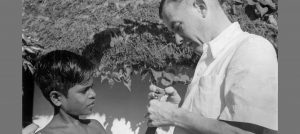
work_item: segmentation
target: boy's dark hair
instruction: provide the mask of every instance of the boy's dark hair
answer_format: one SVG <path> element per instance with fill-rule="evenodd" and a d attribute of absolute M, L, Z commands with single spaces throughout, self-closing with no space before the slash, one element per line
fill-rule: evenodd
<path fill-rule="evenodd" d="M 55 50 L 44 55 L 40 57 L 38 61 L 35 66 L 35 74 L 34 72 L 35 81 L 41 90 L 46 99 L 50 101 L 50 97 L 49 95 L 51 91 L 57 91 L 61 93 L 67 97 L 69 89 L 77 84 L 81 84 L 87 82 L 92 76 L 94 72 L 95 68 L 94 64 L 84 57 L 76 54 L 72 52 L 64 50 Z"/>

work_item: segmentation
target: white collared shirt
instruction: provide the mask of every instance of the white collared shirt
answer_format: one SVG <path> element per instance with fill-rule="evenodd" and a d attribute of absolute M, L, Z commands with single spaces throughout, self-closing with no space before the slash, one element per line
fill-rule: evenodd
<path fill-rule="evenodd" d="M 249 123 L 261 126 L 274 130 L 278 130 L 278 65 L 276 53 L 271 43 L 264 38 L 263 37 L 247 33 L 242 31 L 237 21 L 228 27 L 213 40 L 204 44 L 203 49 L 204 51 L 198 63 L 191 83 L 188 87 L 182 108 L 197 112 L 205 117 L 214 119 Z M 174 132 L 176 134 L 176 128 Z"/>

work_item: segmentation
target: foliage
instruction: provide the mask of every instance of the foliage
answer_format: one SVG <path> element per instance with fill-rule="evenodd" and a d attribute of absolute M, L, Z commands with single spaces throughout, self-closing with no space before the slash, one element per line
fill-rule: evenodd
<path fill-rule="evenodd" d="M 86 56 L 99 66 L 99 74 L 104 79 L 106 78 L 110 83 L 123 81 L 126 86 L 130 87 L 130 77 L 134 72 L 153 75 L 149 78 L 154 78 L 156 73 L 153 71 L 168 72 L 168 68 L 179 66 L 194 68 L 200 56 L 193 52 L 192 48 L 185 44 L 181 46 L 176 45 L 174 39 L 173 35 L 160 21 L 158 15 L 158 8 L 160 0 L 63 0 L 23 0 L 22 27 L 22 34 L 29 39 L 31 44 L 38 44 L 44 48 L 41 54 L 57 49 L 66 49 Z M 277 19 L 277 0 L 272 1 L 268 0 L 228 0 L 224 2 L 223 7 L 229 17 L 233 21 L 239 21 L 243 29 L 251 33 L 262 35 L 272 42 L 277 49 L 277 36 L 278 32 Z M 177 70 L 171 74 L 179 75 L 183 73 Z"/>
<path fill-rule="evenodd" d="M 29 70 L 31 73 L 32 74 L 34 73 L 34 69 L 33 64 L 35 62 L 35 58 L 37 57 L 42 50 L 42 46 L 41 46 L 37 44 L 33 44 L 35 43 L 30 44 L 27 42 L 30 42 L 30 39 L 26 38 L 22 33 L 22 66 L 25 71 Z"/>
<path fill-rule="evenodd" d="M 226 0 L 223 4 L 223 8 L 226 12 L 228 17 L 233 21 L 238 21 L 241 25 L 242 29 L 250 33 L 254 33 L 255 34 L 260 35 L 268 39 L 274 46 L 277 50 L 277 45 L 278 39 L 277 41 L 278 29 L 277 21 L 278 19 L 278 0 Z"/>

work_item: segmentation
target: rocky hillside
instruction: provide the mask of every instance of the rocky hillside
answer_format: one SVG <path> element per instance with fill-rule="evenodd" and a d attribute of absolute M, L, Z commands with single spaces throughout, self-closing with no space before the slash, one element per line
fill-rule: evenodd
<path fill-rule="evenodd" d="M 23 0 L 22 25 L 22 38 L 24 51 L 23 60 L 34 63 L 35 57 L 46 52 L 57 49 L 67 49 L 83 55 L 89 58 L 99 66 L 99 73 L 103 76 L 111 81 L 123 81 L 125 85 L 130 79 L 130 75 L 136 71 L 146 75 L 149 70 L 164 71 L 168 70 L 173 66 L 194 67 L 200 55 L 195 54 L 191 48 L 182 46 L 175 45 L 173 36 L 160 21 L 158 15 L 158 8 L 160 0 L 61 0 Z M 249 32 L 261 35 L 265 37 L 277 48 L 277 41 L 278 27 L 277 23 L 278 17 L 278 0 L 226 0 L 222 5 L 227 14 L 232 21 L 239 21 L 243 29 Z M 28 56 L 28 53 L 34 53 L 34 56 Z M 175 75 L 180 72 L 175 70 Z"/>
<path fill-rule="evenodd" d="M 242 26 L 243 30 L 260 35 L 268 39 L 275 47 L 277 50 L 277 46 L 278 24 L 277 25 L 278 17 L 278 0 L 225 0 L 224 5 L 223 3 L 223 8 L 226 12 L 228 16 L 232 21 L 236 21 L 240 22 L 241 26 Z"/>

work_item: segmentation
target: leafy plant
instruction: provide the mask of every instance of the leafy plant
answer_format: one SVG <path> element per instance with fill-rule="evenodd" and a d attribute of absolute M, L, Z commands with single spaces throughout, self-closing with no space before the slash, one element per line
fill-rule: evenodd
<path fill-rule="evenodd" d="M 162 23 L 158 16 L 158 8 L 160 0 L 67 0 L 63 1 L 59 0 L 23 0 L 22 27 L 22 34 L 28 38 L 23 42 L 32 42 L 29 44 L 39 44 L 43 49 L 37 53 L 33 52 L 38 55 L 31 59 L 24 60 L 23 65 L 31 69 L 36 57 L 45 53 L 57 49 L 66 49 L 88 57 L 92 61 L 99 66 L 99 75 L 110 83 L 119 82 L 123 82 L 130 90 L 131 75 L 136 74 L 145 75 L 149 75 L 152 82 L 158 82 L 159 80 L 155 79 L 159 73 L 154 72 L 173 74 L 175 76 L 183 75 L 182 70 L 187 67 L 194 68 L 200 56 L 193 52 L 187 43 L 181 46 L 175 45 L 174 36 Z M 222 5 L 228 16 L 232 21 L 239 21 L 243 30 L 266 37 L 274 46 L 277 50 L 277 37 L 278 31 L 277 20 L 278 16 L 277 9 L 278 0 L 226 0 Z M 31 49 L 35 51 L 33 47 L 24 46 L 24 50 Z M 176 67 L 182 68 L 174 71 L 166 71 Z M 25 51 L 23 58 L 31 54 Z M 160 79 L 165 79 L 165 75 L 161 75 Z"/>

